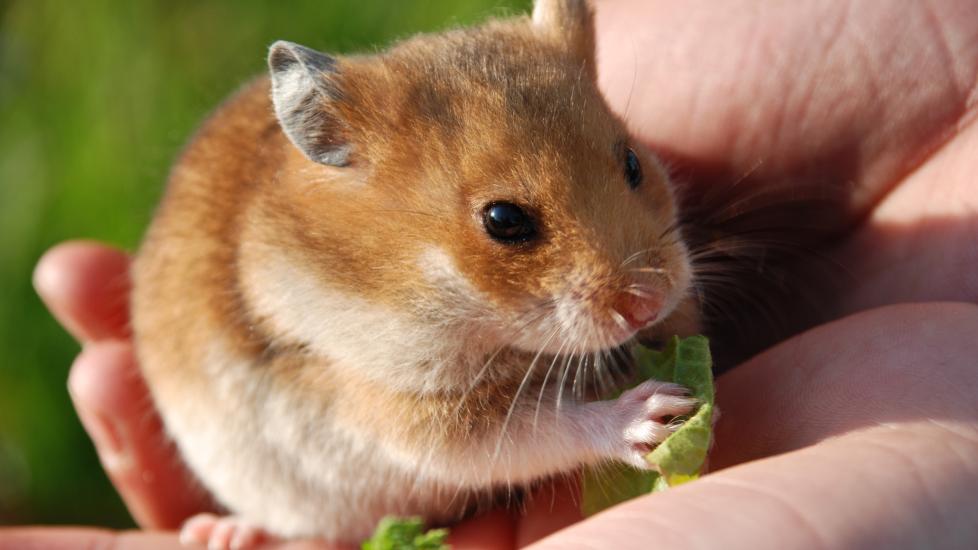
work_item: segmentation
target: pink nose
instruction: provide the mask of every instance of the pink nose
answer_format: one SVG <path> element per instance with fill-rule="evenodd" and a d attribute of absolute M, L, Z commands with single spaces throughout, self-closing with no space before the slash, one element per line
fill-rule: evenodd
<path fill-rule="evenodd" d="M 622 293 L 617 299 L 615 308 L 625 319 L 633 330 L 638 330 L 647 326 L 657 319 L 662 307 L 662 301 L 660 297 L 656 295 L 645 295 L 641 296 L 629 293 Z"/>

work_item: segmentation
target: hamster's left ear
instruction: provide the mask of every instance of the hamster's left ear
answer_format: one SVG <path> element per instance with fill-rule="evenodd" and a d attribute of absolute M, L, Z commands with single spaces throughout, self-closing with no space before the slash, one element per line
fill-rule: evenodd
<path fill-rule="evenodd" d="M 351 148 L 347 134 L 347 127 L 337 108 L 342 99 L 339 83 L 341 79 L 337 69 L 337 61 L 331 56 L 291 42 L 279 41 L 271 46 L 268 58 L 272 89 L 272 102 L 278 120 L 283 131 L 297 148 L 309 159 L 321 164 L 339 167 L 346 166 L 350 161 Z"/>
<path fill-rule="evenodd" d="M 595 66 L 595 46 L 593 14 L 586 0 L 535 0 L 532 16 L 532 22 L 534 26 L 546 39 L 557 42 L 584 63 L 585 68 L 592 77 L 596 75 Z"/>

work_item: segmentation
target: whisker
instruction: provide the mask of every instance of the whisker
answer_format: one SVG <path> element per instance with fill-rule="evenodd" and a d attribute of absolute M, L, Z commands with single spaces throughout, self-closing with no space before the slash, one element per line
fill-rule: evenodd
<path fill-rule="evenodd" d="M 582 400 L 582 395 L 580 386 L 581 372 L 587 355 L 582 351 L 578 361 L 571 387 L 572 394 L 578 401 Z"/>
<path fill-rule="evenodd" d="M 640 250 L 634 253 L 629 256 L 619 265 L 619 269 L 623 269 L 629 263 L 639 258 L 644 254 L 648 253 L 650 251 L 656 247 L 650 247 L 643 250 Z"/>
<path fill-rule="evenodd" d="M 553 358 L 548 368 L 542 383 L 538 396 L 533 419 L 533 432 L 536 433 L 539 414 L 543 396 L 551 373 L 558 361 L 565 346 L 569 342 L 565 339 L 561 344 Z"/>
<path fill-rule="evenodd" d="M 561 378 L 560 380 L 555 408 L 556 408 L 557 417 L 559 418 L 559 414 L 561 409 L 563 392 L 570 369 L 570 365 L 576 352 L 572 351 L 566 358 L 562 366 Z"/>
<path fill-rule="evenodd" d="M 610 311 L 610 315 L 617 325 L 624 330 L 630 330 L 629 324 L 622 314 L 615 309 L 613 307 Z"/>
<path fill-rule="evenodd" d="M 501 345 L 492 353 L 483 366 L 462 393 L 460 397 L 454 413 L 457 416 L 464 405 L 467 398 L 488 372 L 491 365 L 498 355 L 503 351 L 507 349 L 507 344 Z M 526 319 L 518 319 L 519 325 L 513 328 L 512 334 L 517 334 L 534 322 L 545 316 L 555 304 L 554 300 L 547 300 L 520 317 L 526 317 Z"/>
<path fill-rule="evenodd" d="M 520 396 L 531 378 L 536 365 L 544 350 L 552 339 L 557 335 L 559 329 L 555 328 L 537 353 L 527 369 L 525 374 L 513 397 L 505 418 L 500 430 L 500 435 L 491 461 L 495 463 L 500 454 L 509 424 L 511 420 Z"/>
<path fill-rule="evenodd" d="M 663 274 L 668 273 L 668 270 L 664 268 L 645 267 L 641 268 L 633 268 L 628 271 L 643 273 L 648 273 Z"/>
<path fill-rule="evenodd" d="M 642 298 L 653 298 L 655 295 L 647 291 L 650 287 L 647 285 L 638 286 L 640 285 L 631 285 L 624 289 L 625 292 Z"/>

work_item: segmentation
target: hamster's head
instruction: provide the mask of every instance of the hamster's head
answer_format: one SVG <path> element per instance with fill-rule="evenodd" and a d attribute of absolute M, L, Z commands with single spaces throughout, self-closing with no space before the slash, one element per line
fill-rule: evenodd
<path fill-rule="evenodd" d="M 391 319 L 444 328 L 446 338 L 476 339 L 488 349 L 504 344 L 529 352 L 556 354 L 594 352 L 622 345 L 643 329 L 660 323 L 691 296 L 691 263 L 679 229 L 673 189 L 660 161 L 630 136 L 622 122 L 609 110 L 596 86 L 591 15 L 584 0 L 540 0 L 530 18 L 492 22 L 481 27 L 413 38 L 375 56 L 333 58 L 291 43 L 277 42 L 270 53 L 274 105 L 278 119 L 295 150 L 281 181 L 295 227 L 322 282 L 363 298 Z"/>

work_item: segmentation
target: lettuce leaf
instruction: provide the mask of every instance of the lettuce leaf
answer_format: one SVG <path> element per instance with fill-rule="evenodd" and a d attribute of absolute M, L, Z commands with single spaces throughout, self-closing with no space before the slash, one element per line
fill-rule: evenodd
<path fill-rule="evenodd" d="M 448 533 L 447 529 L 433 529 L 425 532 L 423 520 L 419 517 L 403 518 L 385 517 L 378 525 L 373 536 L 361 545 L 362 550 L 446 550 L 450 548 L 445 542 Z"/>
<path fill-rule="evenodd" d="M 676 383 L 686 387 L 701 404 L 696 412 L 687 418 L 683 426 L 645 456 L 655 470 L 645 471 L 618 464 L 589 469 L 585 471 L 582 490 L 582 510 L 585 515 L 591 515 L 626 500 L 651 492 L 659 491 L 696 479 L 705 463 L 712 438 L 712 427 L 714 408 L 714 389 L 711 358 L 708 341 L 703 335 L 681 339 L 675 336 L 661 352 L 637 345 L 632 351 L 641 381 L 652 379 Z"/>

